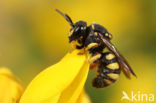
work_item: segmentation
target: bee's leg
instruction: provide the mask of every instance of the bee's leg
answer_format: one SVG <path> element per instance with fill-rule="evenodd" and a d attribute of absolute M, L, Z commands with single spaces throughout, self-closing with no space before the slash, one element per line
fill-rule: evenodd
<path fill-rule="evenodd" d="M 98 43 L 91 43 L 84 49 L 87 51 L 92 48 L 94 47 L 98 47 Z"/>
<path fill-rule="evenodd" d="M 82 55 L 86 53 L 85 49 L 81 49 L 79 53 L 78 54 L 78 55 Z"/>
<path fill-rule="evenodd" d="M 93 68 L 97 67 L 98 63 L 93 63 L 101 57 L 101 56 L 100 52 L 98 55 L 97 53 L 94 57 L 93 55 L 89 60 L 88 58 L 88 63 L 91 64 L 90 67 L 90 69 L 95 69 Z M 90 43 L 85 49 L 85 51 L 87 51 L 92 48 L 100 46 L 97 44 L 99 43 Z"/>
<path fill-rule="evenodd" d="M 84 49 L 83 49 L 77 54 L 82 55 L 85 53 L 86 53 L 86 50 L 87 52 L 90 48 L 97 47 L 98 47 L 98 43 L 91 43 Z"/>
<path fill-rule="evenodd" d="M 73 40 L 73 42 L 71 42 L 72 46 L 72 50 L 69 52 L 72 53 L 76 48 L 76 44 Z"/>
<path fill-rule="evenodd" d="M 90 63 L 90 68 L 88 69 L 92 70 L 98 66 L 98 62 L 94 62 L 101 58 L 101 54 L 100 53 L 96 55 L 91 57 L 88 61 L 89 65 Z"/>
<path fill-rule="evenodd" d="M 95 54 L 97 55 L 91 57 L 88 61 L 89 64 L 91 64 L 95 62 L 97 60 L 102 56 L 100 53 Z"/>
<path fill-rule="evenodd" d="M 89 69 L 92 70 L 98 66 L 98 63 L 95 63 L 91 64 Z"/>
<path fill-rule="evenodd" d="M 76 49 L 73 48 L 68 52 L 71 53 Z"/>
<path fill-rule="evenodd" d="M 80 51 L 79 54 L 81 55 L 85 53 L 86 55 L 86 58 L 88 58 L 87 54 L 86 54 L 89 49 L 93 48 L 94 47 L 98 47 L 98 43 L 90 43 L 87 47 L 82 50 L 84 51 Z"/>

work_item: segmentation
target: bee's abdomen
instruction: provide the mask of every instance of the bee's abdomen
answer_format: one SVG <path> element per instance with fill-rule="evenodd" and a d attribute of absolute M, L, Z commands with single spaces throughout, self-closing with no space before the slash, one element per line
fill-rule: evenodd
<path fill-rule="evenodd" d="M 93 81 L 92 84 L 94 87 L 99 88 L 103 88 L 109 86 L 114 83 L 114 82 L 118 80 L 120 74 L 121 68 L 120 70 L 120 66 L 117 60 L 117 59 L 114 54 L 113 54 L 109 52 L 105 53 L 103 53 L 101 58 L 99 59 L 99 63 L 97 72 L 96 76 Z"/>

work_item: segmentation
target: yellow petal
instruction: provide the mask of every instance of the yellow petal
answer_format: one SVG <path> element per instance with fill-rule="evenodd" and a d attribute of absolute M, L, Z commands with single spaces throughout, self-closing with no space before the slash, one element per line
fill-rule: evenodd
<path fill-rule="evenodd" d="M 64 98 L 66 100 L 64 97 L 67 89 L 71 90 L 70 89 L 70 87 L 74 89 L 73 91 L 73 95 L 72 96 L 76 98 L 78 97 L 75 93 L 76 90 L 79 95 L 80 93 L 78 92 L 82 90 L 80 89 L 83 88 L 84 83 L 87 76 L 89 66 L 88 65 L 86 62 L 86 56 L 84 55 L 78 55 L 79 50 L 76 50 L 71 53 L 68 53 L 61 61 L 56 64 L 52 66 L 51 66 L 43 71 L 34 78 L 25 91 L 20 101 L 20 103 L 47 103 L 44 101 L 48 101 L 48 103 L 58 103 L 58 102 L 62 103 L 60 99 L 60 98 Z M 78 78 L 78 75 L 80 75 L 80 78 Z M 78 83 L 76 82 L 80 83 L 81 84 L 76 84 Z M 84 69 L 84 70 L 82 69 L 83 67 Z M 77 80 L 77 82 L 76 81 L 74 80 Z M 78 87 L 73 87 L 76 86 Z M 82 72 L 82 76 L 81 74 Z M 82 80 L 82 84 L 81 82 Z M 84 73 L 85 72 L 87 73 Z"/>
<path fill-rule="evenodd" d="M 19 98 L 20 98 L 23 92 L 23 88 L 22 87 L 17 80 L 10 71 L 6 68 L 0 68 L 0 103 L 17 103 L 19 102 Z"/>
<path fill-rule="evenodd" d="M 41 102 L 42 103 L 58 103 L 61 93 L 60 93 L 56 95 L 51 98 L 48 98 L 48 99 Z"/>
<path fill-rule="evenodd" d="M 88 75 L 89 65 L 88 63 L 85 63 L 74 80 L 73 81 L 62 93 L 58 103 L 76 103 L 77 100 L 83 88 Z"/>
<path fill-rule="evenodd" d="M 76 103 L 91 103 L 91 102 L 88 96 L 83 89 Z"/>

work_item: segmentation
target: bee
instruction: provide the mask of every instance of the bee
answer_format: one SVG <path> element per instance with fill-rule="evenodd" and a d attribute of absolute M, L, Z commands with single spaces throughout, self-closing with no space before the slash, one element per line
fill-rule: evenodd
<path fill-rule="evenodd" d="M 93 23 L 91 25 L 87 26 L 87 24 L 85 21 L 81 20 L 75 23 L 73 23 L 71 19 L 68 15 L 63 13 L 57 9 L 56 10 L 57 12 L 63 16 L 70 25 L 71 27 L 68 38 L 69 38 L 69 43 L 71 43 L 73 44 L 73 48 L 78 49 L 84 49 L 84 50 L 89 52 L 90 56 L 91 57 L 87 60 L 90 64 L 90 69 L 98 68 L 97 69 L 96 76 L 93 80 L 92 82 L 92 86 L 98 88 L 102 88 L 110 86 L 112 84 L 117 81 L 121 72 L 122 71 L 123 71 L 126 77 L 130 79 L 130 74 L 131 74 L 136 77 L 136 75 L 131 68 L 127 61 L 120 53 L 111 42 L 112 38 L 113 38 L 111 33 L 108 32 L 106 28 L 99 24 Z M 109 51 L 104 50 L 107 48 Z"/>

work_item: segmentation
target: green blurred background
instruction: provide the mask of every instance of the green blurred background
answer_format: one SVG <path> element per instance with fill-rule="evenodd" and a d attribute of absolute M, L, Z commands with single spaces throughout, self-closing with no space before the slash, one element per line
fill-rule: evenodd
<path fill-rule="evenodd" d="M 128 94 L 132 91 L 144 93 L 149 93 L 156 94 L 156 82 L 155 78 L 156 70 L 156 66 L 155 62 L 156 58 L 156 14 L 156 0 L 1 0 L 0 3 L 0 66 L 4 66 L 9 68 L 18 76 L 25 87 L 39 72 L 58 61 L 70 50 L 71 46 L 68 42 L 67 36 L 70 28 L 69 24 L 57 13 L 55 11 L 56 8 L 68 14 L 72 18 L 74 22 L 80 20 L 84 20 L 88 22 L 88 25 L 93 22 L 101 24 L 107 28 L 113 35 L 114 39 L 112 41 L 113 43 L 128 60 L 133 69 L 138 77 L 137 79 L 133 77 L 132 80 L 128 80 L 122 73 L 118 82 L 108 88 L 100 89 L 93 88 L 91 85 L 91 82 L 95 75 L 95 70 L 89 72 L 89 76 L 87 82 L 85 86 L 87 92 L 91 99 L 92 103 L 121 103 L 122 91 L 126 91 Z M 123 101 L 126 103 L 128 101 Z"/>

